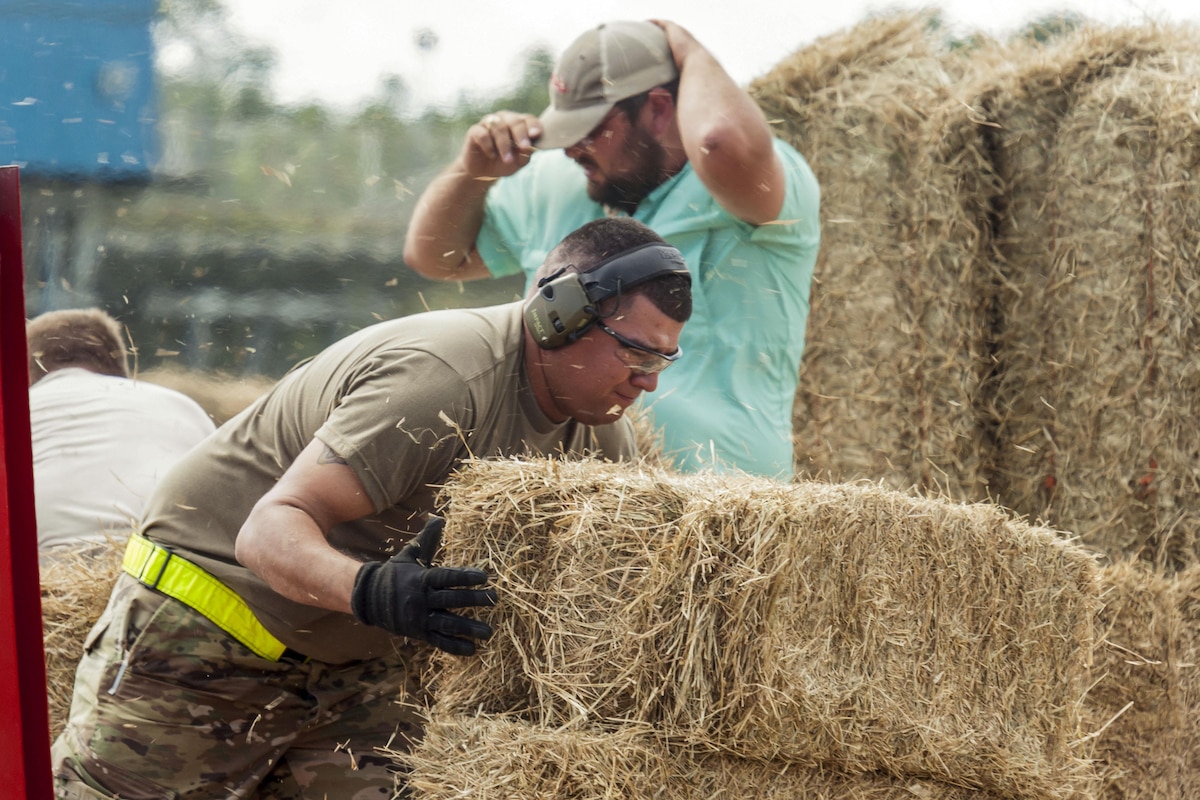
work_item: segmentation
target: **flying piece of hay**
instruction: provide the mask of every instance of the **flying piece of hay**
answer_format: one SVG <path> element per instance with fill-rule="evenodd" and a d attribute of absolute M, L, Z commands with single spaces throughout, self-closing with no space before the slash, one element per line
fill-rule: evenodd
<path fill-rule="evenodd" d="M 1096 569 L 1090 556 L 1048 531 L 1021 524 L 994 506 L 967 506 L 912 497 L 870 485 L 782 484 L 757 478 L 707 475 L 682 476 L 647 468 L 583 462 L 471 462 L 448 485 L 445 563 L 479 564 L 494 574 L 503 600 L 489 616 L 498 634 L 475 659 L 440 659 L 434 693 L 441 713 L 515 713 L 548 727 L 590 723 L 651 725 L 675 742 L 745 757 L 840 770 L 920 776 L 1041 798 L 1070 797 L 1087 770 L 1069 744 L 1080 736 L 1077 716 L 1092 645 Z"/>
<path fill-rule="evenodd" d="M 998 795 L 936 782 L 871 774 L 847 776 L 820 770 L 806 770 L 785 763 L 752 761 L 729 756 L 708 755 L 670 746 L 653 732 L 641 727 L 550 729 L 512 718 L 480 716 L 454 716 L 430 721 L 424 739 L 412 752 L 395 756 L 411 770 L 407 785 L 420 800 L 456 800 L 467 797 L 485 797 L 494 800 L 527 800 L 531 798 L 571 798 L 583 800 L 706 800 L 717 797 L 753 800 L 998 800 Z"/>

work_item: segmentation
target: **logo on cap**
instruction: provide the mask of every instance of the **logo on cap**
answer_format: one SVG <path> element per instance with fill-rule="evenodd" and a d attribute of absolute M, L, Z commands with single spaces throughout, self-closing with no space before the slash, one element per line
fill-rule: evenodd
<path fill-rule="evenodd" d="M 552 74 L 550 82 L 554 89 L 556 91 L 561 94 L 567 94 L 568 88 L 566 84 L 558 74 Z"/>

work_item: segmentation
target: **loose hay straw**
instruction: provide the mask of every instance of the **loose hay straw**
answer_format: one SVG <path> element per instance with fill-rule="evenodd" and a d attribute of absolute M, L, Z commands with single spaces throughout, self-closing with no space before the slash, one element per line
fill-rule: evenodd
<path fill-rule="evenodd" d="M 76 668 L 83 653 L 82 645 L 88 633 L 106 607 L 112 587 L 119 573 L 124 550 L 124 543 L 110 542 L 106 544 L 55 548 L 42 554 L 40 571 L 43 629 L 51 739 L 55 738 L 65 724 L 70 707 Z"/>
<path fill-rule="evenodd" d="M 929 13 L 907 13 L 868 20 L 850 30 L 817 40 L 751 84 L 751 93 L 783 137 L 808 159 L 822 186 L 822 240 L 814 275 L 808 329 L 794 414 L 797 470 L 801 475 L 839 481 L 868 477 L 896 489 L 935 488 L 956 499 L 982 499 L 986 493 L 973 400 L 982 366 L 986 323 L 975 282 L 984 253 L 986 228 L 960 206 L 955 188 L 964 170 L 959 164 L 934 162 L 925 156 L 935 142 L 926 128 L 926 119 L 950 100 L 969 63 L 964 50 L 950 51 Z"/>
<path fill-rule="evenodd" d="M 395 755 L 412 770 L 408 785 L 421 800 L 457 800 L 468 797 L 495 800 L 531 800 L 535 798 L 572 798 L 578 800 L 711 800 L 718 798 L 754 800 L 998 800 L 1001 796 L 941 783 L 873 774 L 845 775 L 797 768 L 786 763 L 753 761 L 720 755 L 707 755 L 671 746 L 650 730 L 634 726 L 611 729 L 580 727 L 565 730 L 540 727 L 515 718 L 483 716 L 453 716 L 430 723 L 425 738 L 411 753 Z"/>
<path fill-rule="evenodd" d="M 1169 577 L 1140 564 L 1122 562 L 1103 568 L 1101 575 L 1105 606 L 1100 619 L 1106 643 L 1098 649 L 1095 686 L 1088 694 L 1085 706 L 1088 728 L 1097 731 L 1094 756 L 1101 779 L 1100 800 L 1143 800 L 1200 797 L 1200 566 Z"/>
<path fill-rule="evenodd" d="M 750 477 L 674 474 L 655 469 L 594 462 L 471 462 L 448 484 L 445 563 L 480 564 L 496 576 L 502 604 L 488 615 L 498 634 L 475 659 L 438 658 L 434 688 L 437 713 L 510 713 L 548 727 L 588 724 L 653 726 L 676 743 L 714 752 L 846 772 L 920 776 L 1039 798 L 1071 797 L 1088 771 L 1069 743 L 1082 737 L 1078 716 L 1092 643 L 1097 571 L 1091 557 L 1048 531 L 1018 523 L 999 509 L 915 498 L 871 485 L 782 484 Z"/>

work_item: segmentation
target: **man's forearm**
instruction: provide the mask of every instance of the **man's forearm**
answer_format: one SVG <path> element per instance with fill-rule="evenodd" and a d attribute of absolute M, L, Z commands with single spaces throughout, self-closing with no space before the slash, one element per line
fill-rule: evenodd
<path fill-rule="evenodd" d="M 423 193 L 416 206 L 407 231 L 404 256 L 407 264 L 421 275 L 436 280 L 465 280 L 488 276 L 486 267 L 475 251 L 475 240 L 482 225 L 487 192 L 494 179 L 471 177 L 459 162 L 455 162 L 435 178 Z"/>
<path fill-rule="evenodd" d="M 271 589 L 292 601 L 346 613 L 350 612 L 350 595 L 360 563 L 332 548 L 323 533 L 304 512 L 292 507 L 270 504 L 258 504 L 238 535 L 236 556 L 241 563 L 264 580 Z"/>

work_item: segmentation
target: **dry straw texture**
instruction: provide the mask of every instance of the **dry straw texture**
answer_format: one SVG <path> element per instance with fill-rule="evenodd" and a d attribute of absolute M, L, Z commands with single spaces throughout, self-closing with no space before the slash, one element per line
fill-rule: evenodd
<path fill-rule="evenodd" d="M 999 800 L 999 795 L 930 781 L 863 774 L 850 776 L 799 768 L 785 763 L 751 761 L 728 756 L 708 755 L 672 746 L 652 732 L 639 727 L 550 729 L 513 718 L 479 716 L 452 716 L 429 723 L 424 740 L 409 754 L 396 757 L 412 769 L 409 785 L 421 800 L 564 800 L 796 800 Z"/>
<path fill-rule="evenodd" d="M 748 477 L 673 474 L 647 467 L 544 461 L 472 462 L 449 484 L 445 563 L 483 564 L 494 575 L 504 601 L 490 616 L 498 634 L 476 659 L 441 658 L 435 691 L 440 713 L 515 713 L 546 726 L 599 723 L 650 725 L 677 743 L 745 757 L 840 770 L 932 778 L 1032 797 L 1069 797 L 1087 772 L 1073 750 L 1097 604 L 1094 560 L 1053 533 L 1017 522 L 993 505 L 966 506 L 912 497 L 871 485 L 784 484 Z"/>
<path fill-rule="evenodd" d="M 824 38 L 788 58 L 749 87 L 777 131 L 807 158 L 822 185 L 822 242 L 814 276 L 808 334 L 794 416 L 798 472 L 839 482 L 866 476 L 897 489 L 937 487 L 957 499 L 982 499 L 986 483 L 980 472 L 978 431 L 972 402 L 982 370 L 986 323 L 975 285 L 986 230 L 960 206 L 955 188 L 961 165 L 931 162 L 926 156 L 936 140 L 927 129 L 927 117 L 948 102 L 970 63 L 962 52 L 950 52 L 934 31 L 932 17 L 916 14 L 869 20 L 846 32 Z"/>
<path fill-rule="evenodd" d="M 1096 795 L 1102 800 L 1143 800 L 1200 797 L 1200 568 L 1193 568 L 1169 578 L 1142 566 L 1120 563 L 1102 570 L 1105 607 L 1099 620 L 1107 643 L 1098 650 L 1095 684 L 1086 701 L 1087 727 L 1097 733 L 1094 755 L 1104 788 Z"/>
<path fill-rule="evenodd" d="M 59 547 L 42 556 L 40 569 L 43 636 L 47 674 L 51 738 L 56 737 L 65 723 L 71 700 L 75 671 L 83 652 L 83 641 L 107 604 L 112 587 L 119 573 L 124 544 L 113 542 L 106 546 Z"/>
<path fill-rule="evenodd" d="M 999 314 L 995 334 L 995 385 L 987 388 L 998 445 L 991 491 L 1002 504 L 1080 536 L 1083 542 L 1112 556 L 1140 556 L 1177 569 L 1195 560 L 1200 490 L 1194 422 L 1200 409 L 1200 330 L 1194 314 L 1200 292 L 1200 196 L 1191 177 L 1200 161 L 1200 40 L 1194 31 L 1175 33 L 1148 26 L 1124 29 L 1085 29 L 1047 47 L 1015 46 L 1000 53 L 1008 68 L 985 72 L 970 103 L 992 125 L 982 128 L 999 181 L 994 283 Z"/>
<path fill-rule="evenodd" d="M 995 500 L 1019 513 L 1079 536 L 1086 545 L 1114 557 L 1134 555 L 1175 571 L 1200 560 L 1200 471 L 1192 426 L 1200 393 L 1200 333 L 1194 312 L 1200 290 L 1200 197 L 1193 178 L 1200 156 L 1200 32 L 1194 29 L 1084 27 L 1042 43 L 977 41 L 952 48 L 931 17 L 902 15 L 868 21 L 790 56 L 750 87 L 766 113 L 811 162 L 823 186 L 823 235 L 795 414 L 797 468 L 801 473 L 841 481 L 863 477 L 899 489 L 917 485 L 963 501 Z"/>
<path fill-rule="evenodd" d="M 538 727 L 523 721 L 464 718 L 450 710 L 446 701 L 428 729 L 430 739 L 413 753 L 414 785 L 424 800 L 438 800 L 459 787 L 478 797 L 675 798 L 708 797 L 781 798 L 793 796 L 866 799 L 987 797 L 942 782 L 875 774 L 848 775 L 776 761 L 761 762 L 707 754 L 713 744 L 701 742 L 686 749 L 648 734 L 645 725 Z M 1124 563 L 1102 568 L 1099 579 L 1104 607 L 1097 618 L 1101 643 L 1090 680 L 1094 684 L 1083 702 L 1083 730 L 1091 733 L 1086 743 L 1100 773 L 1099 800 L 1148 800 L 1152 798 L 1200 796 L 1200 567 L 1168 578 L 1145 567 Z M 62 728 L 68 710 L 74 673 L 84 638 L 103 609 L 119 567 L 120 545 L 105 549 L 63 549 L 42 564 L 42 597 L 52 736 Z M 542 617 L 555 613 L 549 600 L 542 600 Z"/>

